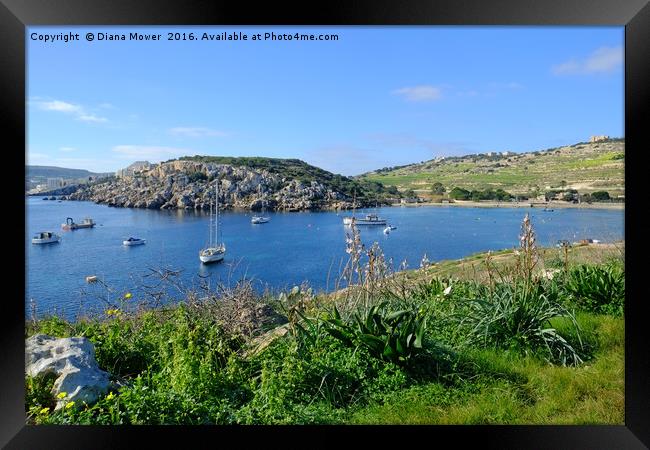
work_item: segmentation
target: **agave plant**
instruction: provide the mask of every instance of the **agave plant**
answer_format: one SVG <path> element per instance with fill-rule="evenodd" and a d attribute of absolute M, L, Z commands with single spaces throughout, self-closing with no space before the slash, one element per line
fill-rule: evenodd
<path fill-rule="evenodd" d="M 466 327 L 468 343 L 488 347 L 509 348 L 524 352 L 540 350 L 549 362 L 558 363 L 564 366 L 581 364 L 582 360 L 577 349 L 559 334 L 551 324 L 551 319 L 561 317 L 567 318 L 573 327 L 581 349 L 582 345 L 578 325 L 573 314 L 560 304 L 552 299 L 541 289 L 523 289 L 516 285 L 498 284 L 488 298 L 468 300 L 469 307 L 465 316 L 460 319 L 460 325 Z"/>
<path fill-rule="evenodd" d="M 395 362 L 403 362 L 407 360 L 423 347 L 423 338 L 426 327 L 426 319 L 422 310 L 418 311 L 410 309 L 395 311 L 388 310 L 387 303 L 383 302 L 367 309 L 363 315 L 357 312 L 347 321 L 342 318 L 335 306 L 331 315 L 321 319 L 327 333 L 349 346 L 365 346 L 371 353 L 377 357 Z"/>
<path fill-rule="evenodd" d="M 592 266 L 585 265 L 574 269 L 568 274 L 564 287 L 571 299 L 575 301 L 577 305 L 589 311 L 600 313 L 619 315 L 623 313 L 625 294 L 625 278 L 624 271 L 620 268 L 612 265 Z"/>

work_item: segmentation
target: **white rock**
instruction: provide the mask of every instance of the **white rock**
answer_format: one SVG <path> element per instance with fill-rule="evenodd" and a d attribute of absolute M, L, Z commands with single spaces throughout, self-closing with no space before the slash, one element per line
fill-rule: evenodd
<path fill-rule="evenodd" d="M 26 374 L 33 377 L 44 375 L 51 373 L 58 375 L 52 391 L 55 396 L 61 392 L 66 392 L 67 396 L 63 399 L 59 400 L 55 409 L 60 409 L 70 401 L 75 401 L 77 407 L 85 402 L 89 404 L 94 402 L 103 394 L 107 392 L 110 384 L 108 373 L 100 369 L 95 359 L 94 345 L 86 337 L 56 338 L 41 334 L 33 336 L 26 340 L 25 367 Z"/>

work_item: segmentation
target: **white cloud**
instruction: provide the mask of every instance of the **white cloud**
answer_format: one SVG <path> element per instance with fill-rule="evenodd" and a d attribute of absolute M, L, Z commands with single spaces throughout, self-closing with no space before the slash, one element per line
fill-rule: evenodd
<path fill-rule="evenodd" d="M 109 122 L 107 118 L 101 117 L 86 111 L 82 105 L 67 102 L 59 100 L 53 100 L 49 101 L 37 100 L 39 98 L 33 98 L 31 103 L 35 104 L 40 110 L 59 112 L 72 115 L 78 120 L 86 122 L 99 123 Z"/>
<path fill-rule="evenodd" d="M 190 137 L 222 137 L 227 136 L 227 133 L 221 131 L 203 127 L 176 127 L 169 130 L 172 135 Z"/>
<path fill-rule="evenodd" d="M 118 154 L 118 158 L 129 160 L 147 160 L 151 162 L 156 162 L 162 160 L 180 156 L 188 155 L 196 153 L 191 150 L 180 148 L 157 146 L 124 145 L 123 145 L 120 145 L 113 147 L 112 151 Z"/>
<path fill-rule="evenodd" d="M 418 85 L 420 86 L 405 87 L 392 91 L 392 94 L 401 96 L 404 100 L 415 102 L 440 100 L 442 93 L 441 88 L 429 85 Z"/>
<path fill-rule="evenodd" d="M 69 103 L 62 101 L 55 100 L 53 101 L 46 101 L 37 103 L 41 109 L 49 111 L 57 111 L 67 113 L 78 113 L 82 111 L 82 106 Z"/>
<path fill-rule="evenodd" d="M 93 114 L 80 114 L 77 118 L 82 121 L 88 122 L 101 123 L 106 122 L 109 120 L 103 117 L 99 117 Z"/>
<path fill-rule="evenodd" d="M 624 57 L 623 47 L 602 47 L 596 50 L 586 58 L 578 60 L 572 59 L 563 63 L 553 66 L 551 70 L 553 74 L 558 75 L 590 74 L 599 73 L 610 73 L 622 66 Z"/>

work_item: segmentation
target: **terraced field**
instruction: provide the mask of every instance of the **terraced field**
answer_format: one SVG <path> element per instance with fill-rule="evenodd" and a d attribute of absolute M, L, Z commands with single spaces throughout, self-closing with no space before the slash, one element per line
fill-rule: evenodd
<path fill-rule="evenodd" d="M 573 188 L 585 193 L 603 190 L 608 191 L 612 196 L 624 195 L 624 161 L 625 143 L 622 138 L 594 143 L 579 143 L 574 145 L 527 153 L 504 155 L 498 154 L 490 156 L 483 154 L 458 157 L 449 157 L 401 167 L 391 170 L 382 169 L 361 175 L 359 178 L 380 182 L 388 186 L 395 186 L 401 190 L 412 189 L 422 197 L 428 197 L 434 182 L 441 182 L 448 192 L 455 187 L 460 187 L 468 190 L 494 188 L 500 188 L 514 194 L 542 193 L 555 188 Z"/>

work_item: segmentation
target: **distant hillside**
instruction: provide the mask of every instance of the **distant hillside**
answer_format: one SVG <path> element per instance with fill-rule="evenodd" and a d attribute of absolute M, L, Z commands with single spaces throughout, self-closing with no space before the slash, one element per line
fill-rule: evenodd
<path fill-rule="evenodd" d="M 514 194 L 542 193 L 554 188 L 574 189 L 587 193 L 604 190 L 614 195 L 624 194 L 624 170 L 625 144 L 624 139 L 612 139 L 594 143 L 582 142 L 574 145 L 524 153 L 512 153 L 505 156 L 495 152 L 492 156 L 483 154 L 441 158 L 416 164 L 382 169 L 361 175 L 358 179 L 380 182 L 387 186 L 395 186 L 402 191 L 412 189 L 420 196 L 429 196 L 434 183 L 440 182 L 448 192 L 455 187 L 471 190 L 501 189 Z"/>
<path fill-rule="evenodd" d="M 83 169 L 73 169 L 50 166 L 46 166 L 28 165 L 26 176 L 31 179 L 34 178 L 56 178 L 60 177 L 66 179 L 71 179 L 86 178 L 91 176 L 95 177 L 103 174 L 91 172 Z"/>

